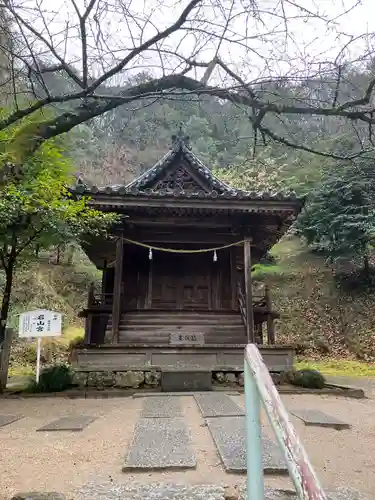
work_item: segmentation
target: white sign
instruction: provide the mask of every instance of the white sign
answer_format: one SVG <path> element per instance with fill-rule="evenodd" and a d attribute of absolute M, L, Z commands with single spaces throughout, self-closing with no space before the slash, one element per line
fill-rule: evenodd
<path fill-rule="evenodd" d="M 27 338 L 28 337 L 46 337 L 61 336 L 61 331 L 62 317 L 60 313 L 42 309 L 26 312 L 21 314 L 19 320 L 19 337 Z"/>
<path fill-rule="evenodd" d="M 19 337 L 25 338 L 32 337 L 37 337 L 37 349 L 36 372 L 36 382 L 39 382 L 40 370 L 41 340 L 42 337 L 52 337 L 61 335 L 61 331 L 62 317 L 60 313 L 42 309 L 26 312 L 21 314 L 19 320 Z"/>
<path fill-rule="evenodd" d="M 204 345 L 205 342 L 203 333 L 171 333 L 170 336 L 170 344 L 177 345 L 184 345 L 188 344 L 193 345 Z"/>

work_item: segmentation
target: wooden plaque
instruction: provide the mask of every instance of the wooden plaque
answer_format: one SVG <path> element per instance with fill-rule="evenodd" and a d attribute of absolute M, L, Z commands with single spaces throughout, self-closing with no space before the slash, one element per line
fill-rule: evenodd
<path fill-rule="evenodd" d="M 204 345 L 205 341 L 204 340 L 204 334 L 202 333 L 171 333 L 170 335 L 170 339 L 169 343 L 172 345 Z"/>

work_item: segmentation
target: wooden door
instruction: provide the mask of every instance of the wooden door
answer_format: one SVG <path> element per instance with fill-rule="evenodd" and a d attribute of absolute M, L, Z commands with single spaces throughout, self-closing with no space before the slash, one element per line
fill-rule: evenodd
<path fill-rule="evenodd" d="M 151 307 L 161 309 L 178 309 L 181 301 L 180 296 L 180 291 L 179 287 L 180 283 L 180 275 L 178 263 L 178 256 L 179 255 L 159 252 L 154 252 L 152 266 L 152 278 L 150 284 L 152 288 L 151 293 Z"/>
<path fill-rule="evenodd" d="M 149 265 L 148 252 L 146 249 L 137 247 L 130 247 L 125 249 L 124 253 L 123 266 L 122 288 L 121 297 L 121 309 L 142 309 L 147 307 L 147 290 L 149 271 Z"/>
<path fill-rule="evenodd" d="M 182 309 L 199 310 L 204 310 L 211 309 L 211 262 L 213 261 L 208 258 L 208 254 L 204 253 L 198 254 L 190 254 L 186 255 L 181 264 L 181 270 L 183 274 L 180 285 L 181 289 Z"/>
<path fill-rule="evenodd" d="M 186 309 L 190 310 L 199 309 L 211 309 L 211 266 L 207 254 L 187 254 L 157 253 L 155 252 L 152 269 L 152 276 L 151 307 L 163 309 Z"/>

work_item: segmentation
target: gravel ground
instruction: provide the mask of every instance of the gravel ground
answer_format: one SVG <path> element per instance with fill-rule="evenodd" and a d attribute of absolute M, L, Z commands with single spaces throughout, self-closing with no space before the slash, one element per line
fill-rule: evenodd
<path fill-rule="evenodd" d="M 123 473 L 124 457 L 130 445 L 134 428 L 140 416 L 142 399 L 82 400 L 48 399 L 0 400 L 0 414 L 23 414 L 24 418 L 0 429 L 0 461 L 2 469 L 0 484 L 0 500 L 8 499 L 18 491 L 58 491 L 75 500 L 98 500 L 104 497 L 78 497 L 76 491 L 90 483 L 119 485 L 112 488 L 120 488 L 121 484 L 141 483 L 146 486 L 154 482 L 199 485 L 209 482 L 218 485 L 235 485 L 243 480 L 238 475 L 226 473 L 223 469 L 208 429 L 192 396 L 181 397 L 181 405 L 185 420 L 191 430 L 193 450 L 197 459 L 197 469 L 188 471 Z M 332 429 L 307 427 L 297 418 L 291 417 L 324 486 L 331 489 L 342 486 L 349 486 L 367 494 L 370 500 L 375 490 L 375 405 L 373 400 L 356 400 L 326 396 L 284 395 L 282 400 L 288 409 L 318 409 L 353 425 L 350 430 L 337 431 Z M 81 432 L 36 432 L 37 429 L 55 419 L 70 415 L 91 415 L 98 418 Z M 288 488 L 290 484 L 287 478 L 266 478 L 267 486 Z M 219 490 L 214 488 L 211 496 L 200 497 L 208 500 L 222 500 L 214 496 Z M 235 402 L 243 407 L 243 396 L 231 396 Z M 198 500 L 199 496 L 182 498 Z M 268 425 L 264 416 L 264 426 Z"/>
<path fill-rule="evenodd" d="M 223 487 L 214 485 L 194 485 L 163 483 L 150 484 L 146 485 L 133 483 L 129 485 L 112 485 L 108 484 L 104 485 L 92 484 L 86 486 L 76 495 L 75 500 L 179 500 L 224 500 L 230 492 Z M 348 489 L 342 489 L 332 492 L 328 492 L 328 500 L 367 500 L 358 492 Z M 296 495 L 290 491 L 282 491 L 271 488 L 266 488 L 265 495 L 265 500 L 297 500 Z M 234 492 L 238 492 L 241 500 L 246 500 L 246 489 L 242 483 Z"/>

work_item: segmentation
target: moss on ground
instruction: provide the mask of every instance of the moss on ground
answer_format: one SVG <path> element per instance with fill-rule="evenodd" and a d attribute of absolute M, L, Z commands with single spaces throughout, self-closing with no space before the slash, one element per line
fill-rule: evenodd
<path fill-rule="evenodd" d="M 375 363 L 367 363 L 355 360 L 337 359 L 331 359 L 316 361 L 318 360 L 310 360 L 306 359 L 295 362 L 295 369 L 304 369 L 306 368 L 318 370 L 324 375 L 338 376 L 359 377 L 364 377 L 375 378 Z"/>

